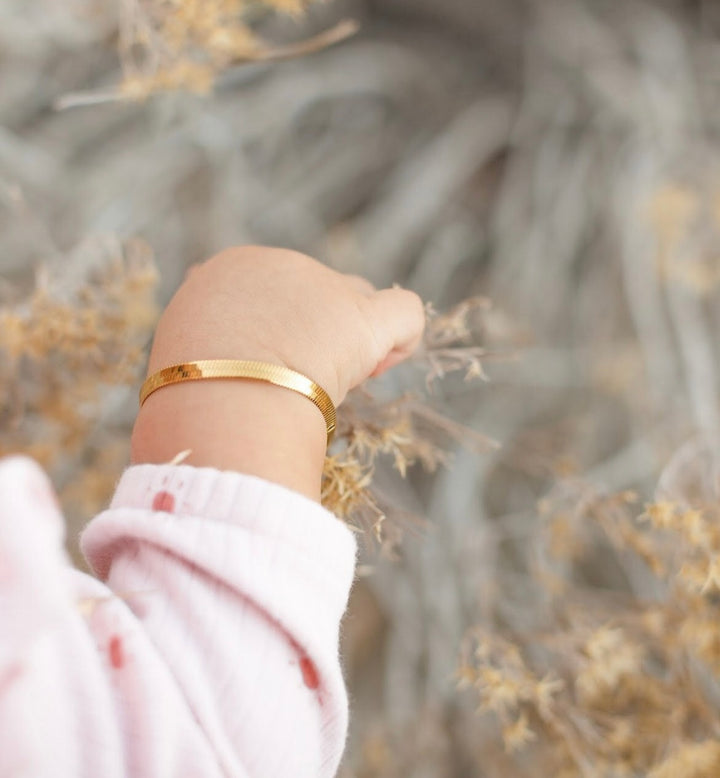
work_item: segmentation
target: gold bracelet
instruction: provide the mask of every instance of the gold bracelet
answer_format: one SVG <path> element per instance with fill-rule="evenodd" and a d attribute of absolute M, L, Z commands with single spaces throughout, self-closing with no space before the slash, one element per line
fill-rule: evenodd
<path fill-rule="evenodd" d="M 241 360 L 214 359 L 194 361 L 173 365 L 154 373 L 145 380 L 140 391 L 139 401 L 141 407 L 148 396 L 161 387 L 175 383 L 203 379 L 242 378 L 268 382 L 297 392 L 309 398 L 322 413 L 326 423 L 328 444 L 331 440 L 336 427 L 336 410 L 327 392 L 307 377 L 293 370 L 276 364 Z"/>

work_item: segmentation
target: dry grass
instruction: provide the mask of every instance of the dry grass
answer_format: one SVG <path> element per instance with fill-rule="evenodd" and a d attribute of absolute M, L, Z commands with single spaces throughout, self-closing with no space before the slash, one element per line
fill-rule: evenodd
<path fill-rule="evenodd" d="M 277 46 L 262 40 L 255 28 L 267 13 L 282 14 L 297 18 L 303 15 L 313 0 L 121 0 L 119 51 L 123 67 L 123 79 L 117 88 L 109 91 L 65 95 L 58 103 L 60 108 L 98 103 L 110 100 L 143 100 L 163 92 L 183 90 L 202 95 L 210 92 L 218 75 L 233 66 L 255 62 L 277 61 L 307 54 L 343 40 L 357 32 L 357 24 L 347 20 L 324 32 L 297 43 Z"/>
<path fill-rule="evenodd" d="M 690 506 L 665 501 L 649 504 L 638 517 L 635 494 L 601 495 L 576 479 L 560 483 L 542 504 L 537 534 L 526 539 L 534 589 L 535 623 L 511 624 L 471 632 L 466 640 L 460 672 L 460 686 L 475 688 L 481 712 L 494 714 L 507 757 L 498 756 L 492 775 L 511 769 L 516 775 L 557 774 L 565 776 L 710 776 L 716 773 L 720 751 L 720 719 L 715 678 L 720 670 L 720 618 L 716 569 L 720 553 L 717 504 Z M 600 553 L 604 553 L 605 588 L 588 580 L 588 572 Z M 629 587 L 644 590 L 643 596 L 631 595 Z"/>
<path fill-rule="evenodd" d="M 103 502 L 119 469 L 137 398 L 129 386 L 92 396 L 92 386 L 131 380 L 152 325 L 136 328 L 138 347 L 111 334 L 124 322 L 122 295 L 93 291 L 92 313 L 78 294 L 87 275 L 80 259 L 64 250 L 90 232 L 146 235 L 162 271 L 158 299 L 167 299 L 189 263 L 229 243 L 264 242 L 297 247 L 384 286 L 400 280 L 451 313 L 432 320 L 422 361 L 350 396 L 325 476 L 325 502 L 359 528 L 371 529 L 347 626 L 367 625 L 363 652 L 345 645 L 354 707 L 344 778 L 442 778 L 540 775 L 651 778 L 710 778 L 718 773 L 718 447 L 720 391 L 717 130 L 718 15 L 713 3 L 653 2 L 407 0 L 316 6 L 311 25 L 298 16 L 290 35 L 276 24 L 291 7 L 245 11 L 245 3 L 123 2 L 118 28 L 115 3 L 47 1 L 3 8 L 4 89 L 0 98 L 0 190 L 4 276 L 23 287 L 26 268 L 46 261 L 52 281 L 36 293 L 3 291 L 7 346 L 17 357 L 21 342 L 49 360 L 5 361 L 4 447 L 33 448 L 48 463 L 67 503 L 91 499 L 76 515 Z M 363 33 L 338 47 L 325 47 L 348 30 L 334 27 L 349 7 L 364 22 Z M 60 385 L 73 398 L 70 376 L 78 379 L 78 401 L 70 411 L 42 388 Z M 449 419 L 459 419 L 501 441 L 496 450 Z M 269 61 L 321 47 L 321 53 L 273 67 Z M 128 266 L 99 284 L 125 288 Z M 106 375 L 114 357 L 126 366 L 121 375 Z M 215 85 L 203 100 L 181 94 Z M 498 353 L 519 355 L 511 364 L 490 360 Z M 61 322 L 68 341 L 58 342 L 52 321 Z M 461 380 L 467 373 L 492 380 L 475 385 Z M 27 198 L 23 214 L 14 207 L 18 190 Z M 89 107 L 53 113 L 56 103 Z M 121 41 L 120 66 L 108 40 Z M 78 447 L 58 456 L 63 439 Z M 67 270 L 77 280 L 61 289 Z M 422 395 L 424 377 L 435 393 Z"/>
<path fill-rule="evenodd" d="M 105 506 L 130 447 L 124 430 L 113 429 L 112 423 L 101 425 L 103 415 L 135 389 L 145 362 L 147 344 L 158 314 L 155 298 L 157 275 L 148 247 L 137 241 L 122 246 L 115 244 L 85 246 L 84 251 L 92 253 L 96 267 L 74 283 L 39 268 L 33 289 L 26 295 L 8 290 L 0 306 L 0 380 L 3 395 L 0 455 L 22 452 L 33 457 L 45 467 L 59 486 L 68 513 L 91 516 Z"/>
<path fill-rule="evenodd" d="M 373 478 L 377 460 L 384 457 L 404 479 L 409 469 L 418 464 L 428 473 L 433 473 L 441 465 L 448 466 L 451 460 L 451 449 L 459 444 L 481 454 L 497 445 L 489 438 L 457 423 L 436 410 L 415 391 L 383 401 L 373 393 L 372 382 L 368 382 L 349 395 L 340 411 L 337 434 L 338 442 L 325 463 L 322 496 L 324 505 L 359 530 L 370 530 L 382 551 L 392 559 L 402 538 L 401 520 L 393 520 L 393 504 L 373 491 Z M 424 342 L 412 361 L 424 368 L 427 386 L 430 390 L 434 382 L 458 371 L 463 372 L 465 381 L 484 376 L 481 360 L 500 356 L 489 353 L 478 343 L 482 336 L 482 318 L 477 314 L 490 306 L 485 299 L 474 298 L 462 302 L 449 312 L 439 316 L 429 304 Z"/>

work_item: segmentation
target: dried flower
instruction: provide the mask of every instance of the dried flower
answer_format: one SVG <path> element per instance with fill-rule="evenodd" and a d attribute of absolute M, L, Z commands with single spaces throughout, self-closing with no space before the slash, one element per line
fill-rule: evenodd
<path fill-rule="evenodd" d="M 121 247 L 110 244 L 110 256 L 98 270 L 72 286 L 46 271 L 39 271 L 34 289 L 26 298 L 0 306 L 0 380 L 4 399 L 0 412 L 3 432 L 0 455 L 23 452 L 34 457 L 49 471 L 60 490 L 67 511 L 88 517 L 106 504 L 118 474 L 127 458 L 128 443 L 126 430 L 114 430 L 99 424 L 105 403 L 111 401 L 113 388 L 137 386 L 145 361 L 145 350 L 159 312 L 154 299 L 157 273 L 146 245 L 134 240 Z"/>
<path fill-rule="evenodd" d="M 320 34 L 299 43 L 276 47 L 264 42 L 253 29 L 251 19 L 262 11 L 280 13 L 299 18 L 313 0 L 158 0 L 121 0 L 120 51 L 124 74 L 123 80 L 117 89 L 106 92 L 70 94 L 57 101 L 60 108 L 119 99 L 142 100 L 160 92 L 183 90 L 198 94 L 206 94 L 211 90 L 217 76 L 231 66 L 250 62 L 288 59 L 316 51 L 338 42 L 354 34 L 358 28 L 355 22 L 347 20 Z"/>
<path fill-rule="evenodd" d="M 451 462 L 450 445 L 461 444 L 481 453 L 497 445 L 484 435 L 458 424 L 435 410 L 425 401 L 410 393 L 385 401 L 380 400 L 371 393 L 370 384 L 366 384 L 351 393 L 340 408 L 334 450 L 326 460 L 323 477 L 322 500 L 324 505 L 355 527 L 369 529 L 387 553 L 393 557 L 402 534 L 401 512 L 373 491 L 373 475 L 379 461 L 389 461 L 402 478 L 410 469 L 418 463 L 428 473 Z M 474 299 L 463 302 L 443 317 L 431 312 L 423 347 L 414 361 L 426 366 L 428 382 L 440 378 L 457 369 L 464 369 L 475 363 L 483 349 L 475 343 L 482 335 L 482 323 L 477 313 L 488 308 L 486 301 Z"/>

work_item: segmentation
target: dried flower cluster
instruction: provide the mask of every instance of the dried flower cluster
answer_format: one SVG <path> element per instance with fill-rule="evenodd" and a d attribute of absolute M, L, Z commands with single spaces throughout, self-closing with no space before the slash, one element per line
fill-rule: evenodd
<path fill-rule="evenodd" d="M 119 404 L 126 400 L 127 388 L 137 386 L 145 360 L 145 351 L 158 313 L 154 299 L 157 275 L 147 247 L 138 242 L 128 243 L 110 260 L 71 289 L 58 276 L 39 270 L 35 286 L 27 297 L 0 302 L 0 379 L 3 401 L 0 411 L 0 455 L 22 452 L 32 456 L 48 470 L 60 488 L 67 509 L 88 516 L 103 507 L 128 454 L 127 430 L 113 431 L 112 426 L 100 422 L 120 387 Z"/>
<path fill-rule="evenodd" d="M 476 629 L 467 637 L 460 669 L 460 685 L 474 688 L 482 711 L 495 714 L 507 755 L 496 755 L 497 775 L 558 775 L 567 778 L 581 777 L 648 776 L 652 778 L 710 778 L 720 773 L 720 707 L 717 694 L 720 671 L 720 517 L 717 505 L 690 506 L 664 501 L 651 504 L 638 516 L 635 494 L 601 495 L 581 482 L 568 480 L 560 484 L 539 506 L 540 531 L 529 566 L 536 583 L 536 617 L 530 626 Z M 616 582 L 616 587 L 591 585 L 592 558 L 604 560 L 598 574 Z M 646 596 L 631 595 L 631 588 L 644 591 Z M 617 587 L 618 577 L 627 586 Z"/>
<path fill-rule="evenodd" d="M 262 46 L 245 21 L 248 4 L 245 0 L 185 0 L 170 2 L 159 0 L 128 0 L 124 4 L 124 23 L 122 29 L 121 47 L 125 76 L 121 89 L 124 96 L 133 99 L 142 99 L 157 91 L 180 89 L 201 93 L 209 91 L 217 73 L 234 61 L 248 60 L 256 56 Z M 273 0 L 266 5 L 297 13 L 302 10 L 304 3 Z"/>
<path fill-rule="evenodd" d="M 118 90 L 65 95 L 58 103 L 59 108 L 118 99 L 141 100 L 160 92 L 182 90 L 203 95 L 211 90 L 217 76 L 230 67 L 244 63 L 287 59 L 319 50 L 351 36 L 358 29 L 355 22 L 347 20 L 326 31 L 297 43 L 275 46 L 265 42 L 257 32 L 253 22 L 270 13 L 279 13 L 298 18 L 314 0 L 122 0 L 120 4 L 121 15 L 119 44 L 124 76 Z"/>
<path fill-rule="evenodd" d="M 371 528 L 382 549 L 391 557 L 401 536 L 400 521 L 385 521 L 394 513 L 392 503 L 376 493 L 373 487 L 373 476 L 377 461 L 384 455 L 404 478 L 412 465 L 420 464 L 427 473 L 450 462 L 449 444 L 463 444 L 477 451 L 486 451 L 495 445 L 490 439 L 453 421 L 435 410 L 425 401 L 411 393 L 385 401 L 378 399 L 366 384 L 351 393 L 339 412 L 338 444 L 326 460 L 323 481 L 322 499 L 325 506 L 357 528 Z M 485 299 L 473 298 L 462 302 L 441 316 L 428 303 L 427 324 L 423 345 L 414 359 L 427 370 L 427 385 L 456 371 L 464 371 L 466 380 L 484 376 L 480 359 L 497 357 L 476 344 L 482 336 L 482 312 L 490 306 Z"/>

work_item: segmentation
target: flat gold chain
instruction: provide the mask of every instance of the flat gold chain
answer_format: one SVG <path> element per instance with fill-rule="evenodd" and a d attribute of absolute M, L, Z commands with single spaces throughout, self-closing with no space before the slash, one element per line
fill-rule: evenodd
<path fill-rule="evenodd" d="M 162 387 L 175 383 L 202 379 L 241 378 L 263 381 L 298 392 L 311 400 L 322 413 L 326 423 L 329 445 L 336 427 L 336 410 L 327 392 L 307 377 L 286 367 L 269 363 L 241 360 L 216 359 L 194 361 L 173 365 L 160 370 L 148 377 L 144 382 L 140 390 L 139 402 L 141 407 L 150 394 Z"/>

